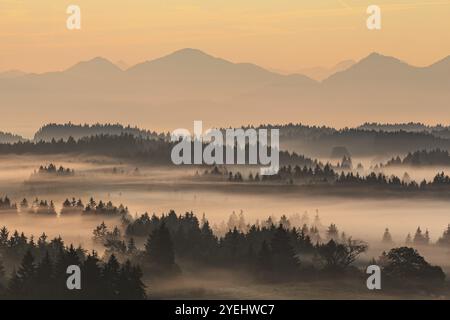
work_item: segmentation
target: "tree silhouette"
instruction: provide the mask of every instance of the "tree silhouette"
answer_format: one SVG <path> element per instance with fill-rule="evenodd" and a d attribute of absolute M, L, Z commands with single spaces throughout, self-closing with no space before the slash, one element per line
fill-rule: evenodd
<path fill-rule="evenodd" d="M 23 258 L 20 266 L 17 272 L 13 272 L 9 285 L 9 294 L 13 297 L 24 299 L 32 297 L 34 293 L 33 286 L 34 288 L 34 279 L 36 271 L 36 267 L 34 263 L 34 257 L 28 249 L 25 254 Z"/>
<path fill-rule="evenodd" d="M 178 271 L 178 267 L 175 262 L 175 256 L 173 243 L 168 229 L 164 223 L 162 223 L 159 228 L 158 228 L 149 236 L 145 245 L 146 254 L 148 259 L 154 268 L 158 270 L 162 273 L 172 274 Z"/>
<path fill-rule="evenodd" d="M 423 288 L 427 288 L 439 286 L 443 284 L 445 280 L 445 275 L 440 267 L 430 265 L 415 249 L 407 247 L 393 248 L 386 254 L 385 252 L 380 259 L 382 262 L 382 271 L 387 280 L 390 285 L 401 286 L 418 286 Z"/>
<path fill-rule="evenodd" d="M 386 228 L 384 233 L 383 235 L 382 242 L 385 244 L 391 244 L 393 243 L 391 234 L 390 233 L 388 228 Z"/>

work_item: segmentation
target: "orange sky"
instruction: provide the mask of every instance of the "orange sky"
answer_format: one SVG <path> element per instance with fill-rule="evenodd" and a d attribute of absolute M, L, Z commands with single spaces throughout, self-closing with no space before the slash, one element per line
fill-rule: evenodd
<path fill-rule="evenodd" d="M 18 69 L 33 72 L 40 72 L 63 69 L 79 61 L 102 55 L 114 62 L 124 59 L 129 65 L 158 57 L 184 47 L 197 48 L 235 62 L 252 62 L 267 68 L 289 72 L 294 72 L 304 67 L 329 66 L 346 59 L 359 59 L 373 51 L 395 56 L 415 65 L 427 65 L 450 54 L 450 0 L 370 0 L 170 0 L 166 1 L 144 0 L 57 0 L 0 0 L 0 70 Z M 70 31 L 66 29 L 66 9 L 69 4 L 78 4 L 82 11 L 82 31 Z M 369 31 L 366 27 L 366 7 L 371 4 L 378 4 L 382 10 L 382 31 Z"/>

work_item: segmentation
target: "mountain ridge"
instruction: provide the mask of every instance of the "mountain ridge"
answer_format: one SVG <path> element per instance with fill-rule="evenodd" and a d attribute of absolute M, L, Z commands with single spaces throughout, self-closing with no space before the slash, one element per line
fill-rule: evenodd
<path fill-rule="evenodd" d="M 433 122 L 450 122 L 447 103 L 450 99 L 450 58 L 446 57 L 426 67 L 415 67 L 396 58 L 376 53 L 371 53 L 345 70 L 338 72 L 321 82 L 300 74 L 283 75 L 250 63 L 236 63 L 210 55 L 197 49 L 182 49 L 165 56 L 137 64 L 123 71 L 108 59 L 98 57 L 78 63 L 63 71 L 40 74 L 31 74 L 5 79 L 0 78 L 0 95 L 5 106 L 0 123 L 5 130 L 10 130 L 11 121 L 20 115 L 23 126 L 31 127 L 47 121 L 46 115 L 51 114 L 51 121 L 58 122 L 76 121 L 121 122 L 135 123 L 150 127 L 166 129 L 170 128 L 191 127 L 193 120 L 201 119 L 210 126 L 235 126 L 244 123 L 258 123 L 299 121 L 307 123 L 319 123 L 341 127 L 369 121 L 390 122 L 428 121 Z"/>

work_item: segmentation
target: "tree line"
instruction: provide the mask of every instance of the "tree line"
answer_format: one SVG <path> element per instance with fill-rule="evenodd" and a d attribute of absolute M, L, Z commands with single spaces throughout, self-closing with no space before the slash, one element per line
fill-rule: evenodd
<path fill-rule="evenodd" d="M 33 173 L 33 176 L 74 176 L 76 172 L 72 169 L 61 166 L 60 165 L 58 169 L 53 163 L 51 163 L 47 166 L 45 166 L 41 165 L 38 169 L 38 170 Z"/>
<path fill-rule="evenodd" d="M 326 228 L 324 236 L 312 240 L 317 231 L 317 226 L 304 224 L 302 228 L 290 227 L 289 219 L 282 217 L 278 225 L 273 224 L 271 217 L 263 224 L 246 225 L 243 232 L 236 227 L 230 229 L 222 236 L 215 235 L 207 220 L 203 217 L 201 221 L 191 212 L 178 216 L 173 210 L 166 215 L 158 216 L 145 214 L 127 224 L 124 237 L 117 234 L 116 241 L 121 242 L 121 253 L 116 253 L 113 249 L 110 253 L 119 254 L 126 258 L 135 259 L 144 265 L 152 265 L 154 270 L 171 270 L 175 275 L 180 272 L 179 263 L 186 261 L 193 262 L 201 266 L 218 267 L 247 272 L 260 281 L 293 281 L 305 279 L 320 279 L 328 275 L 337 276 L 360 277 L 364 270 L 355 263 L 361 254 L 366 252 L 367 244 L 362 241 L 354 240 L 343 232 L 339 233 L 337 226 L 333 224 Z M 414 279 L 414 285 L 437 288 L 444 285 L 445 275 L 440 267 L 430 265 L 415 249 L 405 246 L 386 251 L 377 259 L 373 259 L 372 263 L 378 264 L 387 270 L 393 286 L 400 285 L 393 275 L 398 274 L 400 279 Z M 135 249 L 135 238 L 146 238 L 144 250 Z M 405 255 L 401 265 L 397 263 Z M 125 244 L 125 238 L 129 239 L 129 244 Z M 111 250 L 111 244 L 106 245 Z M 450 233 L 450 228 L 445 234 Z"/>
<path fill-rule="evenodd" d="M 435 190 L 450 187 L 450 177 L 443 172 L 437 173 L 431 181 L 422 180 L 419 185 L 416 181 L 407 181 L 394 175 L 388 176 L 382 173 L 378 173 L 372 172 L 366 175 L 360 175 L 359 172 L 354 173 L 341 171 L 339 175 L 328 162 L 325 166 L 316 165 L 314 168 L 305 166 L 301 167 L 297 165 L 293 167 L 289 165 L 280 167 L 278 174 L 261 176 L 257 172 L 254 176 L 252 172 L 246 177 L 239 171 L 234 172 L 225 168 L 220 168 L 216 165 L 210 170 L 205 170 L 203 176 L 221 176 L 231 182 L 273 182 L 294 185 L 294 184 L 307 185 L 315 185 L 319 184 L 325 186 L 368 186 L 399 189 L 415 191 L 422 190 Z"/>
<path fill-rule="evenodd" d="M 36 241 L 32 235 L 29 239 L 23 233 L 19 234 L 16 230 L 11 236 L 5 226 L 0 231 L 0 298 L 7 299 L 142 299 L 146 297 L 145 287 L 142 281 L 142 272 L 139 266 L 133 264 L 128 260 L 121 264 L 113 254 L 106 259 L 99 258 L 97 252 L 93 251 L 89 253 L 80 246 L 76 248 L 72 245 L 66 246 L 60 236 L 49 241 L 47 236 L 44 232 Z M 81 270 L 81 290 L 68 290 L 66 283 L 68 276 L 66 272 L 69 265 L 79 266 Z M 6 276 L 6 265 L 10 271 L 10 277 Z"/>
<path fill-rule="evenodd" d="M 82 200 L 73 198 L 72 199 L 66 198 L 61 206 L 60 214 L 62 215 L 75 213 L 114 216 L 119 216 L 125 218 L 129 215 L 129 209 L 122 204 L 116 206 L 110 201 L 99 200 L 98 203 L 92 196 L 85 205 Z M 54 202 L 37 198 L 37 196 L 31 203 L 25 198 L 19 203 L 18 207 L 16 203 L 12 203 L 10 199 L 6 196 L 3 198 L 0 197 L 0 212 L 17 212 L 41 215 L 45 214 L 48 215 L 57 215 L 57 211 Z"/>
<path fill-rule="evenodd" d="M 385 165 L 381 164 L 380 167 L 399 166 L 450 166 L 450 155 L 448 151 L 439 149 L 435 149 L 433 150 L 422 150 L 413 152 L 409 152 L 403 159 L 398 156 L 388 161 Z"/>
<path fill-rule="evenodd" d="M 158 134 L 156 131 L 144 130 L 137 127 L 125 126 L 118 124 L 109 124 L 111 123 L 101 124 L 97 123 L 92 125 L 86 124 L 74 124 L 69 122 L 64 124 L 49 123 L 40 128 L 34 135 L 34 141 L 51 141 L 52 139 L 59 140 L 61 139 L 66 140 L 71 137 L 77 140 L 81 138 L 98 135 L 114 135 L 129 134 L 138 137 L 154 139 L 163 139 L 170 140 L 170 135 L 162 133 Z"/>

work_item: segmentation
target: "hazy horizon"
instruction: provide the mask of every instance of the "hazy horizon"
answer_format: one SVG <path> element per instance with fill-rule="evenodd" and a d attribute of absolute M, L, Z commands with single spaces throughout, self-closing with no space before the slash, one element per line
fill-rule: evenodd
<path fill-rule="evenodd" d="M 76 4 L 82 9 L 82 29 L 74 32 L 65 29 L 66 9 L 70 2 L 66 1 L 57 3 L 47 0 L 32 3 L 3 0 L 0 4 L 2 15 L 0 22 L 1 47 L 0 54 L 0 70 L 15 69 L 31 72 L 42 72 L 48 70 L 61 70 L 75 61 L 81 61 L 97 55 L 104 56 L 114 61 L 124 60 L 130 65 L 160 56 L 184 47 L 195 47 L 233 61 L 250 61 L 271 70 L 285 70 L 292 73 L 303 68 L 332 66 L 346 59 L 357 59 L 373 51 L 380 51 L 407 61 L 414 65 L 424 66 L 450 53 L 450 42 L 445 41 L 450 24 L 445 8 L 450 2 L 446 0 L 419 3 L 407 0 L 380 0 L 376 3 L 382 10 L 382 30 L 374 32 L 366 29 L 367 7 L 374 4 L 370 1 L 342 0 L 328 0 L 317 2 L 295 2 L 271 0 L 263 3 L 254 1 L 198 2 L 190 0 L 178 0 L 163 4 L 155 1 L 128 1 L 126 11 L 120 2 L 79 0 Z"/>
<path fill-rule="evenodd" d="M 68 64 L 57 69 L 52 69 L 42 70 L 38 72 L 22 69 L 5 67 L 4 69 L 0 69 L 0 74 L 13 73 L 11 76 L 15 77 L 30 74 L 40 75 L 45 73 L 62 72 L 68 70 L 80 63 L 89 62 L 98 59 L 103 59 L 118 67 L 121 71 L 125 71 L 143 63 L 157 60 L 178 52 L 185 50 L 196 50 L 215 57 L 221 59 L 237 64 L 253 64 L 274 73 L 285 75 L 290 75 L 301 74 L 309 77 L 314 80 L 320 82 L 333 74 L 347 69 L 358 62 L 372 54 L 379 54 L 385 56 L 394 56 L 375 50 L 369 51 L 358 57 L 348 57 L 330 64 L 318 65 L 301 65 L 293 70 L 278 69 L 264 66 L 252 61 L 236 61 L 224 56 L 215 56 L 206 50 L 194 47 L 180 47 L 180 48 L 170 51 L 165 52 L 159 55 L 148 57 L 131 64 L 123 59 L 115 60 L 105 56 L 97 55 L 94 53 L 89 57 L 82 60 L 74 60 L 68 63 Z M 449 57 L 450 57 L 450 50 L 448 54 L 443 54 L 442 56 L 419 65 L 410 62 L 406 60 L 398 59 L 411 66 L 418 68 L 428 67 Z M 328 70 L 328 76 L 323 78 L 322 80 L 314 79 L 314 77 L 309 75 L 316 69 L 324 69 Z M 332 71 L 341 64 L 346 64 L 342 70 Z"/>

